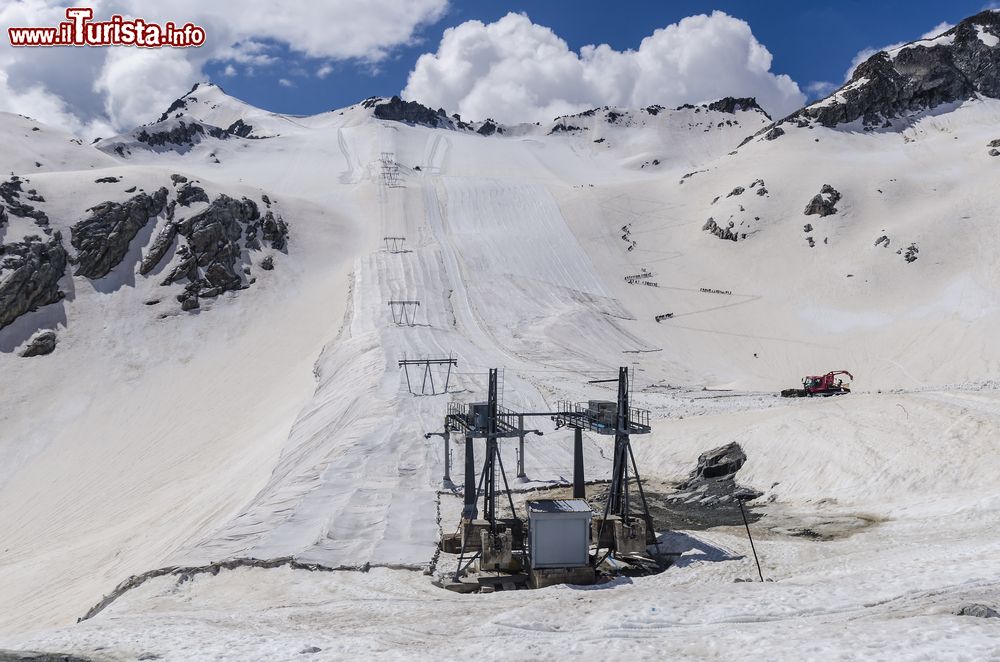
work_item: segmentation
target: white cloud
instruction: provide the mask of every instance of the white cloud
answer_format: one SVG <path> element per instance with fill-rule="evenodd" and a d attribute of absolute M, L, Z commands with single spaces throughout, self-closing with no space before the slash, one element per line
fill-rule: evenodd
<path fill-rule="evenodd" d="M 237 71 L 235 67 L 231 64 L 227 64 L 222 74 L 227 77 L 232 77 L 237 75 Z"/>
<path fill-rule="evenodd" d="M 643 40 L 637 50 L 616 51 L 607 45 L 585 46 L 577 54 L 549 28 L 532 23 L 526 15 L 511 13 L 489 25 L 473 19 L 445 31 L 436 52 L 422 55 L 411 72 L 401 96 L 474 119 L 492 117 L 505 122 L 550 120 L 556 116 L 602 105 L 636 106 L 710 101 L 725 96 L 754 96 L 771 114 L 780 116 L 798 108 L 806 98 L 789 76 L 771 73 L 772 55 L 756 39 L 747 23 L 717 10 L 710 15 L 691 16 L 657 31 Z"/>
<path fill-rule="evenodd" d="M 280 86 L 288 88 L 294 87 L 294 83 L 290 80 L 286 78 L 279 78 L 278 82 Z"/>
<path fill-rule="evenodd" d="M 333 65 L 329 63 L 325 63 L 319 67 L 316 72 L 316 76 L 321 79 L 324 79 L 330 75 L 334 70 Z"/>
<path fill-rule="evenodd" d="M 413 42 L 415 33 L 422 25 L 438 20 L 447 7 L 447 0 L 289 0 L 277 4 L 270 0 L 242 0 L 238 3 L 197 0 L 171 0 L 154 4 L 137 0 L 93 0 L 84 4 L 93 8 L 96 21 L 117 13 L 162 23 L 170 20 L 181 24 L 190 21 L 205 27 L 208 36 L 205 46 L 190 49 L 80 48 L 12 49 L 4 37 L 0 42 L 0 111 L 22 113 L 86 136 L 106 135 L 155 119 L 171 101 L 187 91 L 193 82 L 206 79 L 204 68 L 209 61 L 228 64 L 223 75 L 236 74 L 234 64 L 241 64 L 248 75 L 277 61 L 274 53 L 276 43 L 305 56 L 333 60 L 356 59 L 374 63 L 383 59 L 396 47 Z M 62 0 L 24 0 L 0 3 L 0 26 L 54 26 L 64 19 L 65 7 L 73 5 Z"/>
<path fill-rule="evenodd" d="M 822 98 L 827 96 L 840 86 L 839 84 L 828 81 L 813 81 L 807 84 L 805 89 L 810 99 Z"/>
<path fill-rule="evenodd" d="M 909 42 L 898 42 L 877 48 L 869 47 L 861 50 L 855 55 L 845 76 L 845 82 L 850 79 L 858 65 L 860 65 L 878 52 L 892 50 L 900 47 Z M 952 28 L 954 24 L 943 21 L 920 36 L 919 39 L 931 39 Z"/>

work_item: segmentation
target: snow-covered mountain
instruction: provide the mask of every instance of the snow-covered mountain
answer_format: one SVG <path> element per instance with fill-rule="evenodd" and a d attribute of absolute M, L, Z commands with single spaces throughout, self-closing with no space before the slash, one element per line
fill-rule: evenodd
<path fill-rule="evenodd" d="M 0 186 L 0 635 L 3 645 L 127 656 L 289 658 L 316 641 L 334 658 L 374 647 L 387 656 L 454 657 L 472 652 L 463 636 L 440 641 L 441 628 L 484 629 L 524 658 L 551 651 L 563 626 L 597 634 L 564 650 L 625 653 L 614 632 L 641 632 L 653 650 L 732 656 L 770 636 L 784 642 L 773 657 L 790 657 L 808 641 L 818 658 L 839 648 L 848 622 L 857 647 L 897 657 L 937 654 L 958 645 L 975 658 L 997 640 L 976 622 L 960 630 L 949 610 L 996 590 L 1000 556 L 993 530 L 1000 519 L 997 452 L 1000 307 L 993 170 L 1000 166 L 1000 15 L 984 11 L 937 37 L 873 56 L 833 95 L 774 123 L 750 98 L 676 107 L 599 108 L 543 124 L 504 125 L 381 96 L 307 118 L 269 113 L 201 82 L 149 124 L 90 145 L 21 116 L 0 115 L 0 170 L 12 173 Z M 478 400 L 487 368 L 504 367 L 504 405 L 539 411 L 557 402 L 608 396 L 588 380 L 634 365 L 636 405 L 652 410 L 654 433 L 636 443 L 638 461 L 653 482 L 680 479 L 704 450 L 737 440 L 748 456 L 738 480 L 763 494 L 761 556 L 772 585 L 733 584 L 751 573 L 739 528 L 673 535 L 679 563 L 662 575 L 587 593 L 561 589 L 469 598 L 444 593 L 419 571 L 438 572 L 437 540 L 456 516 L 456 496 L 440 489 L 444 448 L 422 435 L 439 427 L 449 399 Z M 303 566 L 161 576 L 130 590 L 90 621 L 67 628 L 126 577 L 173 566 L 201 568 L 236 559 Z M 570 448 L 545 420 L 545 435 L 526 446 L 527 489 L 566 481 Z M 457 356 L 450 396 L 413 397 L 397 362 L 406 356 Z M 846 368 L 857 376 L 854 394 L 829 401 L 784 401 L 774 395 L 807 375 Z M 606 440 L 593 436 L 585 448 L 589 477 L 608 475 Z M 415 325 L 395 325 L 389 300 L 420 300 Z M 247 635 L 257 616 L 267 620 L 268 642 Z M 374 570 L 318 576 L 301 567 Z M 383 237 L 405 237 L 404 251 L 390 252 Z M 845 528 L 828 541 L 813 528 Z M 407 645 L 383 637 L 404 631 Z"/>

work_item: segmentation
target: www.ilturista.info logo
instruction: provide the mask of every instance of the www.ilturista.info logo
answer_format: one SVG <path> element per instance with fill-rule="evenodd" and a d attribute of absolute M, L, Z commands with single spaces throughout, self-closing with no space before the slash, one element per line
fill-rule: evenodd
<path fill-rule="evenodd" d="M 94 11 L 90 8 L 79 7 L 65 9 L 66 20 L 55 27 L 8 27 L 8 34 L 11 45 L 17 47 L 88 46 L 133 46 L 147 48 L 172 47 L 197 47 L 205 44 L 206 34 L 204 28 L 189 22 L 180 27 L 172 21 L 161 24 L 147 22 L 141 18 L 127 19 L 120 15 L 113 15 L 109 21 L 92 21 Z"/>

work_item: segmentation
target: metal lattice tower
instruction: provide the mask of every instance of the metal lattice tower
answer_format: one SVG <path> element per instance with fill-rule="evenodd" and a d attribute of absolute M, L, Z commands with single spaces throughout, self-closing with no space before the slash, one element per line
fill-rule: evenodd
<path fill-rule="evenodd" d="M 393 152 L 381 152 L 379 160 L 380 164 L 382 180 L 385 185 L 390 188 L 394 188 L 400 186 L 399 168 L 398 164 L 395 160 Z"/>

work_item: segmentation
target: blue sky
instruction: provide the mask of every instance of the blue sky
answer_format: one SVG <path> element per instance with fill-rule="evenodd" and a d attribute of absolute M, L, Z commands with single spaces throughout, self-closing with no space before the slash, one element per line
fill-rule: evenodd
<path fill-rule="evenodd" d="M 953 0 L 947 3 L 924 0 L 841 0 L 837 2 L 812 2 L 805 0 L 722 0 L 710 3 L 691 0 L 652 1 L 564 0 L 507 1 L 453 0 L 441 19 L 416 31 L 416 43 L 392 49 L 388 57 L 377 64 L 358 60 L 334 61 L 307 58 L 292 52 L 282 44 L 270 43 L 276 63 L 254 67 L 252 75 L 236 66 L 237 76 L 224 76 L 225 63 L 210 63 L 204 70 L 231 94 L 263 108 L 288 113 L 309 114 L 347 105 L 370 95 L 391 95 L 401 91 L 419 55 L 436 49 L 445 29 L 475 18 L 488 24 L 511 12 L 526 12 L 533 22 L 550 28 L 575 51 L 584 45 L 606 43 L 618 50 L 636 49 L 645 36 L 686 16 L 720 10 L 748 22 L 756 38 L 773 54 L 772 72 L 788 74 L 804 91 L 814 81 L 841 82 L 855 55 L 863 49 L 912 40 L 944 21 L 954 23 L 983 9 L 985 0 Z M 324 79 L 315 75 L 316 70 L 327 61 L 333 69 Z M 282 78 L 292 85 L 278 83 Z"/>

